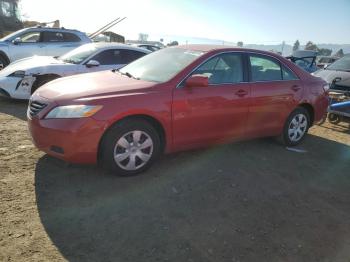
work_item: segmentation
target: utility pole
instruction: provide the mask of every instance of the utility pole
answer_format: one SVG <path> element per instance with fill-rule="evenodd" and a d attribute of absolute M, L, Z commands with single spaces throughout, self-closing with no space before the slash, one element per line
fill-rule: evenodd
<path fill-rule="evenodd" d="M 283 52 L 285 45 L 285 41 L 282 42 L 282 48 L 281 53 L 283 56 Z"/>

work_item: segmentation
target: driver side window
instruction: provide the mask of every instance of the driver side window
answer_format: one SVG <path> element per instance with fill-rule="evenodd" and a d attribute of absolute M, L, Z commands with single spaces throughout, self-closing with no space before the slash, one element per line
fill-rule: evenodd
<path fill-rule="evenodd" d="M 19 38 L 21 43 L 35 43 L 40 42 L 40 32 L 39 32 L 31 31 L 33 32 L 28 32 L 21 35 L 15 38 Z"/>
<path fill-rule="evenodd" d="M 242 58 L 240 54 L 230 53 L 222 54 L 212 58 L 203 64 L 192 73 L 192 75 L 203 75 L 209 78 L 209 84 L 213 85 L 224 84 L 233 84 L 243 82 L 243 73 Z"/>

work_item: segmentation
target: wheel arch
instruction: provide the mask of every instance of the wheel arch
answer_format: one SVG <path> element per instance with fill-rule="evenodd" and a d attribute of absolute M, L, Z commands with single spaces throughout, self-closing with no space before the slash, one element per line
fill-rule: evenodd
<path fill-rule="evenodd" d="M 164 127 L 160 120 L 159 120 L 153 116 L 145 114 L 135 114 L 131 115 L 128 115 L 118 119 L 108 126 L 101 137 L 99 142 L 98 144 L 97 157 L 98 163 L 100 159 L 103 140 L 110 129 L 119 123 L 123 121 L 130 120 L 137 120 L 137 119 L 146 121 L 154 127 L 159 135 L 159 136 L 161 143 L 161 150 L 162 154 L 164 152 L 167 145 L 167 135 Z"/>
<path fill-rule="evenodd" d="M 309 114 L 310 118 L 310 127 L 312 126 L 314 122 L 314 119 L 315 115 L 314 117 L 315 112 L 313 106 L 309 103 L 303 103 L 299 104 L 299 107 L 301 107 L 307 110 Z"/>
<path fill-rule="evenodd" d="M 7 65 L 11 62 L 9 58 L 5 52 L 4 51 L 0 51 L 0 56 L 4 57 L 7 63 Z"/>
<path fill-rule="evenodd" d="M 53 78 L 53 80 L 58 78 L 62 77 L 61 75 L 52 73 L 47 73 L 43 74 L 36 74 L 34 75 L 36 79 L 35 80 L 32 85 L 31 90 L 36 89 L 41 86 L 37 86 L 40 82 L 46 78 Z"/>

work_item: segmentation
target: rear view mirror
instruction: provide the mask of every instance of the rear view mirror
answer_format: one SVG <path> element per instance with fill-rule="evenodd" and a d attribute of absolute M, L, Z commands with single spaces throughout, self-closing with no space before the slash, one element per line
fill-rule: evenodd
<path fill-rule="evenodd" d="M 193 75 L 187 79 L 185 83 L 185 86 L 188 87 L 207 87 L 209 84 L 209 80 L 207 76 L 199 75 Z"/>
<path fill-rule="evenodd" d="M 86 67 L 91 68 L 92 67 L 96 67 L 100 65 L 100 63 L 96 60 L 90 60 L 86 63 Z"/>
<path fill-rule="evenodd" d="M 23 41 L 20 40 L 22 39 L 18 37 L 16 38 L 11 42 L 15 45 L 17 45 Z"/>

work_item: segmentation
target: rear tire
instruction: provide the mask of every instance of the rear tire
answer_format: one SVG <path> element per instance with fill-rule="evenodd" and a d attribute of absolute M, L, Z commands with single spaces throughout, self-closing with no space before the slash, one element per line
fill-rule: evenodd
<path fill-rule="evenodd" d="M 310 126 L 310 116 L 308 112 L 305 108 L 301 107 L 298 107 L 289 115 L 286 121 L 283 129 L 283 133 L 281 134 L 280 139 L 283 144 L 287 146 L 295 146 L 299 144 L 305 137 L 307 133 Z"/>
<path fill-rule="evenodd" d="M 333 124 L 335 124 L 335 125 L 340 123 L 341 122 L 341 118 L 340 116 L 333 113 L 329 113 L 328 116 L 328 121 Z"/>
<path fill-rule="evenodd" d="M 144 171 L 149 168 L 159 155 L 161 151 L 161 141 L 159 135 L 154 127 L 147 121 L 140 119 L 131 119 L 127 120 L 124 120 L 116 124 L 110 129 L 106 133 L 101 143 L 99 163 L 103 168 L 121 176 L 126 176 L 135 175 Z"/>

